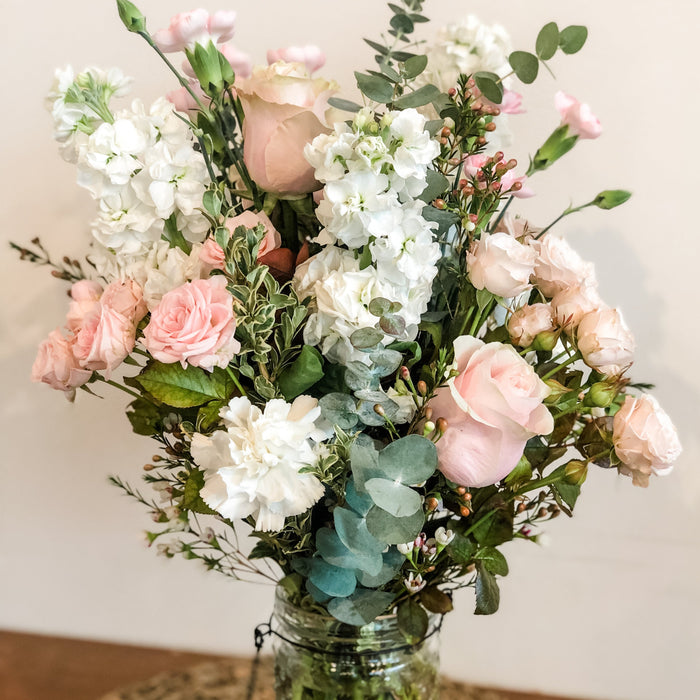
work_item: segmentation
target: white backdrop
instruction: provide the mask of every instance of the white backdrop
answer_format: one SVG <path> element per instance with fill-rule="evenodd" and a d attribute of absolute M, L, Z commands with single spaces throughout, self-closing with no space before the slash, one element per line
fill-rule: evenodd
<path fill-rule="evenodd" d="M 502 583 L 502 609 L 494 618 L 473 617 L 471 591 L 461 595 L 444 631 L 443 658 L 447 674 L 481 683 L 605 699 L 657 700 L 693 698 L 700 678 L 700 486 L 698 432 L 700 378 L 697 368 L 697 287 L 700 238 L 690 204 L 698 193 L 697 74 L 692 54 L 700 8 L 693 0 L 617 0 L 468 3 L 455 0 L 429 0 L 425 7 L 438 23 L 471 11 L 508 26 L 516 48 L 532 49 L 537 30 L 547 21 L 588 24 L 592 36 L 583 54 L 555 59 L 556 84 L 547 74 L 524 91 L 528 113 L 514 121 L 521 160 L 538 146 L 556 124 L 551 95 L 559 87 L 591 103 L 606 129 L 599 141 L 583 143 L 558 166 L 531 183 L 541 195 L 519 208 L 536 223 L 547 224 L 568 204 L 586 202 L 602 188 L 624 187 L 636 193 L 631 202 L 613 213 L 591 212 L 568 218 L 559 228 L 597 267 L 604 299 L 622 307 L 639 343 L 634 377 L 659 384 L 655 393 L 678 425 L 686 449 L 674 473 L 645 491 L 610 472 L 592 472 L 573 521 L 552 522 L 549 547 L 520 544 L 506 549 L 512 572 Z M 63 286 L 44 271 L 16 261 L 4 241 L 27 241 L 38 234 L 56 254 L 81 254 L 93 205 L 74 183 L 74 170 L 57 156 L 42 100 L 57 64 L 119 66 L 137 78 L 136 92 L 148 101 L 172 86 L 168 73 L 141 40 L 121 29 L 112 0 L 4 0 L 0 24 L 3 73 L 1 125 L 2 285 L 0 360 L 3 392 L 0 533 L 0 628 L 228 653 L 251 652 L 253 627 L 269 615 L 272 588 L 231 582 L 185 562 L 162 560 L 140 543 L 149 523 L 144 511 L 106 483 L 106 474 L 117 473 L 136 482 L 153 449 L 148 440 L 131 435 L 120 395 L 100 401 L 81 394 L 72 406 L 57 393 L 28 381 L 37 343 L 62 321 L 67 306 Z M 372 0 L 267 0 L 238 4 L 237 44 L 263 62 L 266 48 L 309 42 L 320 44 L 329 55 L 325 75 L 336 78 L 353 97 L 352 68 L 371 66 L 371 53 L 359 38 L 376 35 L 388 18 L 382 3 Z M 165 24 L 171 13 L 191 9 L 183 0 L 140 0 L 153 30 Z"/>

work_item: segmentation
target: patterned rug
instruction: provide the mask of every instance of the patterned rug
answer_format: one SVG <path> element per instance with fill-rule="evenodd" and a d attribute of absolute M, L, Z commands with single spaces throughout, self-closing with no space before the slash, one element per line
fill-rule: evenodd
<path fill-rule="evenodd" d="M 250 659 L 233 659 L 225 661 L 205 663 L 176 672 L 163 673 L 143 682 L 126 687 L 103 696 L 100 700 L 245 700 L 249 681 L 251 664 Z M 497 691 L 483 689 L 443 679 L 441 693 L 441 700 L 510 700 L 512 696 Z M 255 700 L 275 700 L 273 685 L 273 669 L 271 657 L 263 657 L 258 670 Z"/>

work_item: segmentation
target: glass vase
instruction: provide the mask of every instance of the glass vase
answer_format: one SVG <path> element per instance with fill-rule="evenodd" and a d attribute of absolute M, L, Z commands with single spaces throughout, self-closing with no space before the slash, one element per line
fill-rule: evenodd
<path fill-rule="evenodd" d="M 439 700 L 439 638 L 440 616 L 431 616 L 427 637 L 417 645 L 410 645 L 399 629 L 396 615 L 385 615 L 362 627 L 347 625 L 329 616 L 302 609 L 290 603 L 283 589 L 278 586 L 272 620 L 275 661 L 275 688 L 277 700 Z"/>

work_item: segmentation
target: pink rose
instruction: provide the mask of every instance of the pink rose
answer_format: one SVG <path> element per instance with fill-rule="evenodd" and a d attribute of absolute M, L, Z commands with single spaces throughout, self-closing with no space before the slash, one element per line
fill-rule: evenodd
<path fill-rule="evenodd" d="M 268 50 L 267 55 L 268 64 L 272 64 L 280 61 L 290 63 L 304 63 L 310 75 L 320 68 L 326 63 L 326 57 L 323 51 L 318 47 L 314 45 L 307 45 L 302 47 L 294 46 L 272 50 Z"/>
<path fill-rule="evenodd" d="M 206 266 L 208 274 L 215 269 L 223 271 L 225 266 L 225 257 L 224 252 L 220 245 L 213 237 L 207 238 L 199 252 L 199 260 Z"/>
<path fill-rule="evenodd" d="M 618 376 L 632 365 L 634 357 L 635 343 L 633 335 L 625 323 L 620 312 L 616 309 L 604 308 L 585 314 L 578 325 L 577 334 L 577 344 L 585 362 L 592 368 L 599 372 L 608 376 Z"/>
<path fill-rule="evenodd" d="M 222 43 L 233 38 L 236 14 L 234 11 L 219 11 L 211 15 L 204 9 L 198 9 L 178 14 L 171 18 L 168 28 L 159 30 L 152 36 L 156 44 L 164 53 L 175 52 L 193 48 L 195 44 Z"/>
<path fill-rule="evenodd" d="M 573 333 L 586 313 L 600 309 L 605 306 L 595 286 L 582 282 L 560 291 L 552 298 L 551 303 L 558 326 L 569 334 Z"/>
<path fill-rule="evenodd" d="M 562 125 L 567 125 L 571 134 L 577 136 L 582 139 L 596 139 L 601 135 L 602 131 L 601 125 L 598 119 L 592 112 L 588 104 L 581 103 L 573 97 L 560 91 L 555 94 L 555 106 L 562 118 Z"/>
<path fill-rule="evenodd" d="M 531 347 L 539 333 L 555 331 L 557 327 L 554 323 L 552 307 L 548 304 L 538 303 L 531 305 L 525 305 L 518 309 L 509 319 L 507 328 L 513 343 L 524 348 Z"/>
<path fill-rule="evenodd" d="M 76 336 L 74 350 L 75 355 L 82 367 L 92 370 L 104 370 L 107 377 L 133 351 L 137 325 L 145 315 L 147 310 L 140 286 L 132 280 L 111 282 L 105 290 L 96 308 L 85 318 Z"/>
<path fill-rule="evenodd" d="M 624 403 L 614 417 L 613 424 L 613 442 L 616 453 L 622 464 L 619 468 L 619 472 L 632 477 L 634 485 L 647 487 L 651 473 L 660 475 L 669 473 L 682 450 L 677 432 L 669 417 L 662 409 L 654 397 L 646 394 L 639 397 L 626 396 Z"/>
<path fill-rule="evenodd" d="M 302 64 L 277 63 L 266 68 L 256 68 L 251 78 L 238 81 L 236 87 L 243 106 L 245 118 L 243 127 L 244 147 L 244 160 L 252 178 L 263 190 L 284 195 L 296 195 L 309 193 L 322 188 L 314 176 L 314 169 L 304 158 L 304 147 L 318 135 L 329 131 L 325 125 L 324 115 L 328 107 L 327 101 L 336 89 L 335 84 L 319 78 L 311 79 Z"/>
<path fill-rule="evenodd" d="M 461 485 L 473 487 L 480 487 L 496 483 L 512 471 L 521 457 L 527 440 L 536 435 L 549 433 L 554 429 L 552 416 L 542 402 L 549 393 L 549 389 L 524 359 L 520 357 L 513 347 L 495 342 L 487 344 L 471 336 L 463 336 L 454 341 L 455 359 L 458 376 L 451 378 L 430 403 L 434 418 L 443 417 L 448 421 L 448 428 L 437 444 L 440 469 L 447 478 Z"/>
<path fill-rule="evenodd" d="M 240 344 L 234 337 L 236 321 L 233 311 L 233 298 L 226 288 L 226 280 L 222 275 L 187 283 L 165 294 L 160 303 L 152 313 L 150 321 L 144 330 L 144 345 L 155 359 L 164 363 L 180 362 L 184 368 L 186 364 L 198 366 L 211 371 L 214 366 L 226 367 L 232 358 L 240 349 Z"/>
<path fill-rule="evenodd" d="M 66 321 L 67 328 L 74 332 L 78 331 L 82 325 L 84 320 L 95 308 L 99 306 L 99 300 L 103 292 L 102 286 L 98 283 L 94 281 L 85 279 L 74 283 L 71 288 L 70 294 L 72 299 Z"/>
<path fill-rule="evenodd" d="M 559 292 L 586 280 L 592 287 L 595 283 L 595 271 L 592 263 L 583 261 L 577 252 L 564 239 L 550 235 L 546 235 L 541 239 L 531 243 L 537 253 L 533 278 L 533 282 L 545 296 L 550 298 Z"/>
<path fill-rule="evenodd" d="M 470 280 L 476 289 L 486 289 L 493 294 L 508 298 L 517 296 L 530 288 L 530 278 L 533 272 L 536 254 L 531 247 L 520 243 L 505 231 L 491 234 L 483 233 L 480 239 L 474 240 L 467 254 L 467 267 Z"/>
<path fill-rule="evenodd" d="M 73 343 L 65 338 L 57 328 L 39 346 L 38 353 L 32 368 L 31 377 L 32 381 L 45 383 L 55 389 L 64 391 L 68 399 L 72 401 L 75 396 L 75 388 L 84 384 L 92 377 L 92 371 L 81 367 L 73 352 Z"/>

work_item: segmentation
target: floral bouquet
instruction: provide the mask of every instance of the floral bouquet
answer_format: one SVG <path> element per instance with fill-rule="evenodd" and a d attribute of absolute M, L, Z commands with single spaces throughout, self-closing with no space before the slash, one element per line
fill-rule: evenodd
<path fill-rule="evenodd" d="M 523 110 L 514 81 L 529 84 L 557 53 L 576 54 L 587 40 L 586 27 L 544 25 L 531 51 L 511 51 L 505 31 L 470 18 L 441 30 L 433 44 L 413 40 L 415 26 L 425 22 L 421 0 L 396 0 L 387 33 L 367 42 L 377 54 L 374 69 L 355 73 L 363 104 L 339 98 L 336 83 L 313 75 L 325 64 L 322 50 L 312 46 L 270 50 L 263 68 L 232 45 L 235 12 L 197 10 L 175 16 L 167 28 L 151 34 L 140 11 L 127 0 L 116 1 L 125 28 L 145 39 L 175 75 L 180 87 L 152 105 L 117 106 L 132 82 L 117 70 L 60 70 L 48 102 L 62 156 L 77 167 L 79 184 L 93 194 L 98 210 L 86 259 L 54 262 L 37 238 L 31 247 L 14 246 L 25 259 L 53 267 L 53 275 L 72 284 L 66 322 L 41 344 L 31 377 L 63 391 L 70 400 L 108 385 L 131 395 L 127 415 L 135 432 L 155 439 L 162 449 L 145 468 L 147 496 L 115 476 L 111 481 L 147 507 L 158 526 L 147 537 L 167 557 L 181 555 L 236 579 L 260 575 L 279 583 L 273 626 L 261 631 L 277 634 L 277 697 L 429 698 L 437 692 L 434 636 L 457 588 L 475 587 L 477 614 L 493 614 L 499 606 L 498 580 L 509 568 L 499 546 L 514 539 L 537 541 L 539 525 L 563 512 L 571 515 L 590 466 L 615 469 L 641 487 L 671 468 L 681 449 L 674 427 L 654 398 L 628 378 L 635 342 L 620 313 L 599 298 L 593 267 L 552 231 L 558 220 L 589 207 L 612 210 L 631 197 L 625 190 L 605 190 L 540 229 L 514 214 L 516 199 L 534 195 L 530 179 L 602 129 L 588 106 L 559 91 L 554 100 L 561 119 L 524 169 L 505 153 L 510 145 L 507 119 Z M 256 541 L 252 549 L 238 546 L 242 527 Z"/>

